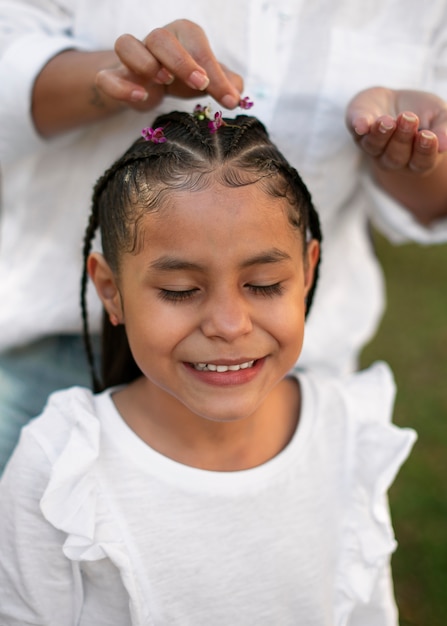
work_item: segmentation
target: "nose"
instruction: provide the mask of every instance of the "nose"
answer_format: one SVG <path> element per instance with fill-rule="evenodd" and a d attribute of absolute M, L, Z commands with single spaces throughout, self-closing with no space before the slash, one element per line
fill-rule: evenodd
<path fill-rule="evenodd" d="M 233 341 L 239 337 L 249 333 L 252 329 L 252 323 L 250 307 L 243 294 L 234 292 L 228 293 L 227 291 L 209 298 L 204 309 L 204 313 L 201 326 L 204 335 L 211 338 L 214 337 L 220 338 L 228 342 Z"/>

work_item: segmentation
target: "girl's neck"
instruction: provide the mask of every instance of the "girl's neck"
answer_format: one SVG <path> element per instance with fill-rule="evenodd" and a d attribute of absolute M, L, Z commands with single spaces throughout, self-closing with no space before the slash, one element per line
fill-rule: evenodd
<path fill-rule="evenodd" d="M 163 402 L 158 405 L 150 391 L 147 379 L 141 378 L 125 388 L 113 394 L 113 400 L 120 414 L 129 427 L 146 443 L 153 449 L 178 462 L 190 466 L 213 471 L 235 471 L 248 469 L 262 464 L 274 457 L 286 447 L 295 432 L 299 420 L 300 404 L 300 390 L 297 381 L 291 378 L 284 379 L 272 390 L 256 413 L 243 419 L 229 422 L 217 422 L 192 414 L 179 404 L 175 398 L 163 396 Z"/>

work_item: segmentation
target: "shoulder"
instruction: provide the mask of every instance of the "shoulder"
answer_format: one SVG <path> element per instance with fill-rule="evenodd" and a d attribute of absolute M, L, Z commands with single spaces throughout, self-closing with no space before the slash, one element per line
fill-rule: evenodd
<path fill-rule="evenodd" d="M 32 420 L 22 429 L 19 441 L 5 469 L 2 479 L 2 486 L 10 485 L 16 491 L 23 490 L 34 494 L 43 493 L 56 467 L 60 468 L 61 463 L 60 458 L 70 455 L 81 457 L 84 449 L 92 446 L 99 438 L 99 421 L 96 415 L 94 396 L 88 388 L 74 387 L 53 393 L 49 398 L 41 414 Z"/>
<path fill-rule="evenodd" d="M 23 428 L 17 450 L 26 449 L 36 446 L 41 448 L 42 452 L 52 463 L 66 444 L 72 433 L 74 428 L 81 427 L 84 431 L 95 428 L 98 422 L 95 408 L 94 395 L 89 389 L 81 387 L 74 387 L 55 392 L 50 395 L 42 413 Z"/>
<path fill-rule="evenodd" d="M 344 376 L 336 376 L 315 372 L 295 372 L 302 388 L 303 404 L 312 402 L 315 415 L 324 418 L 329 413 L 333 419 L 337 419 L 344 422 L 353 420 L 358 421 L 374 421 L 386 423 L 391 421 L 396 389 L 393 373 L 388 365 L 383 362 L 376 362 L 367 369 Z"/>
<path fill-rule="evenodd" d="M 393 375 L 388 365 L 382 362 L 378 362 L 363 371 L 344 376 L 335 377 L 313 372 L 298 373 L 302 394 L 302 420 L 311 434 L 312 448 L 319 451 L 327 468 L 337 467 L 343 477 L 343 484 L 356 484 L 361 476 L 368 474 L 373 480 L 380 466 L 387 475 L 390 485 L 400 466 L 409 454 L 416 438 L 416 434 L 412 429 L 399 427 L 392 423 L 393 412 L 396 389 Z"/>
<path fill-rule="evenodd" d="M 396 388 L 393 375 L 387 364 L 379 362 L 363 371 L 343 377 L 333 377 L 307 372 L 298 375 L 303 391 L 303 406 L 306 407 L 306 393 L 313 410 L 313 457 L 325 467 L 327 483 L 331 485 L 338 503 L 339 519 L 338 523 L 339 535 L 335 589 L 336 587 L 335 608 L 340 624 L 357 607 L 369 607 L 375 605 L 374 592 L 377 580 L 388 563 L 396 545 L 387 503 L 387 493 L 401 466 L 408 457 L 417 435 L 410 429 L 398 427 L 391 422 Z"/>
<path fill-rule="evenodd" d="M 6 468 L 1 484 L 0 497 L 19 502 L 33 501 L 37 516 L 43 516 L 50 525 L 69 534 L 73 532 L 79 535 L 90 519 L 97 493 L 96 480 L 97 470 L 101 457 L 101 424 L 97 411 L 97 398 L 109 395 L 110 390 L 96 396 L 88 389 L 78 386 L 51 394 L 43 413 L 24 428 L 18 445 Z"/>

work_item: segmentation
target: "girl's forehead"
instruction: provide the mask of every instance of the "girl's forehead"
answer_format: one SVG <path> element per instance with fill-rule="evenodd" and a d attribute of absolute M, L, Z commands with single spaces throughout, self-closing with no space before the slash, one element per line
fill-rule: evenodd
<path fill-rule="evenodd" d="M 147 230 L 149 235 L 168 228 L 181 235 L 184 230 L 198 229 L 197 234 L 203 230 L 210 232 L 221 229 L 227 232 L 235 232 L 242 237 L 244 228 L 251 229 L 245 234 L 255 236 L 258 229 L 271 229 L 274 236 L 294 230 L 289 218 L 291 207 L 285 198 L 272 196 L 258 184 L 237 187 L 228 187 L 217 185 L 201 190 L 180 190 L 167 194 L 157 210 L 148 212 L 141 220 L 141 226 Z"/>
<path fill-rule="evenodd" d="M 144 251 L 151 256 L 173 251 L 186 253 L 190 256 L 208 255 L 209 258 L 223 257 L 233 253 L 240 256 L 256 254 L 259 250 L 273 249 L 302 250 L 302 245 L 300 231 L 291 224 L 289 217 L 290 208 L 286 199 L 271 196 L 257 186 L 252 185 L 243 187 L 231 188 L 221 186 L 198 191 L 179 191 L 169 195 L 169 201 L 165 202 L 157 211 L 147 213 L 139 222 L 137 232 L 137 252 Z"/>

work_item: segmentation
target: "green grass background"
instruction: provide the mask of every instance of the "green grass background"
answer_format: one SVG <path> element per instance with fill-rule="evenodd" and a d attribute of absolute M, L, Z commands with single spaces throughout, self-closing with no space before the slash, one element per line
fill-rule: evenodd
<path fill-rule="evenodd" d="M 423 247 L 415 245 L 393 246 L 380 236 L 374 233 L 377 254 L 382 263 L 386 277 L 388 306 L 378 333 L 372 342 L 364 350 L 361 361 L 363 367 L 378 359 L 386 360 L 394 371 L 398 389 L 394 417 L 396 424 L 413 427 L 418 433 L 418 440 L 409 459 L 401 470 L 390 492 L 391 509 L 395 531 L 399 546 L 393 558 L 393 567 L 396 597 L 400 611 L 401 626 L 445 626 L 447 622 L 447 245 Z"/>

